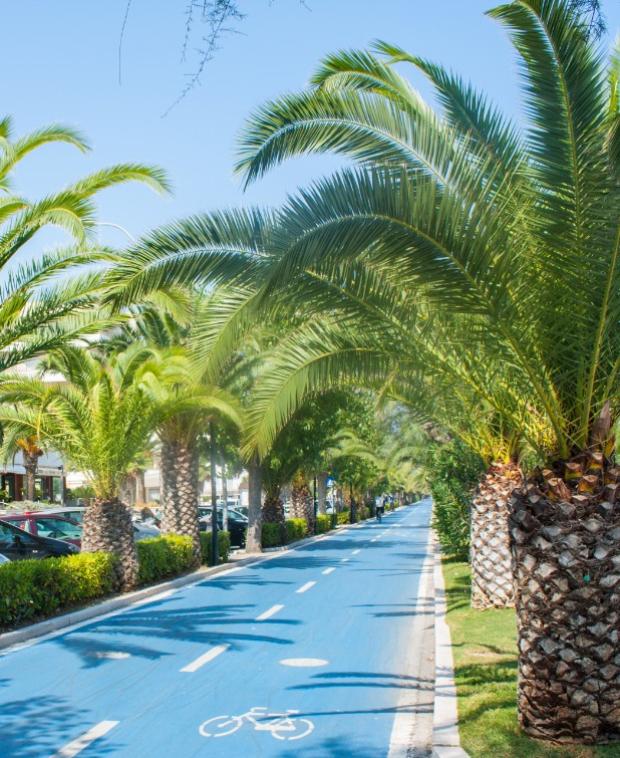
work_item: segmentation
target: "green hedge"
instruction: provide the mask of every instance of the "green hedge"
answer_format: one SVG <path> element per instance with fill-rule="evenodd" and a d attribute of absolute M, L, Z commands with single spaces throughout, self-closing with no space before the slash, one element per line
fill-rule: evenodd
<path fill-rule="evenodd" d="M 366 506 L 360 506 L 357 508 L 356 517 L 358 522 L 370 518 L 371 514 L 370 508 Z"/>
<path fill-rule="evenodd" d="M 286 544 L 303 538 L 307 536 L 309 531 L 307 521 L 302 518 L 292 518 L 285 521 L 286 535 Z"/>
<path fill-rule="evenodd" d="M 338 525 L 346 524 L 350 524 L 350 510 L 346 509 L 336 514 L 337 520 Z"/>
<path fill-rule="evenodd" d="M 186 572 L 195 567 L 196 562 L 193 552 L 192 541 L 190 537 L 175 535 L 166 535 L 141 540 L 136 543 L 139 561 L 139 584 L 146 584 L 152 583 L 164 578 L 177 575 Z"/>
<path fill-rule="evenodd" d="M 103 553 L 85 553 L 66 557 L 18 561 L 0 566 L 0 628 L 5 629 L 51 615 L 70 606 L 110 594 L 115 589 L 115 556 Z"/>
<path fill-rule="evenodd" d="M 332 527 L 331 516 L 324 514 L 318 514 L 316 518 L 316 533 L 320 534 L 328 532 Z"/>
<path fill-rule="evenodd" d="M 285 543 L 286 531 L 285 524 L 274 522 L 265 522 L 262 524 L 261 537 L 261 543 L 263 548 L 267 548 L 280 546 Z"/>
<path fill-rule="evenodd" d="M 225 531 L 218 531 L 218 544 L 219 562 L 224 563 L 228 561 L 230 550 L 230 534 Z M 212 564 L 211 532 L 201 532 L 200 536 L 202 559 L 202 563 L 208 565 Z"/>

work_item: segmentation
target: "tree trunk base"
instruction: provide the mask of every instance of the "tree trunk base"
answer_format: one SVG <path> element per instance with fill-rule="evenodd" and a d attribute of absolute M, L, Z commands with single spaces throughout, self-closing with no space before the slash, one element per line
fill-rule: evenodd
<path fill-rule="evenodd" d="M 516 570 L 516 600 L 518 627 L 519 665 L 518 703 L 520 725 L 529 736 L 558 743 L 600 744 L 620 740 L 620 504 L 603 501 L 604 494 L 588 497 L 573 495 L 562 501 L 547 496 L 538 486 L 531 484 L 515 491 L 511 504 L 510 531 Z"/>
<path fill-rule="evenodd" d="M 509 503 L 513 490 L 521 484 L 522 478 L 520 468 L 514 464 L 492 464 L 480 483 L 472 501 L 470 551 L 472 575 L 471 604 L 473 608 L 479 609 L 512 607 L 514 603 L 514 588 L 513 569 L 508 522 L 509 516 Z"/>
<path fill-rule="evenodd" d="M 134 530 L 129 509 L 119 500 L 108 501 L 96 499 L 85 509 L 82 544 L 82 552 L 105 552 L 112 553 L 118 556 L 117 572 L 119 589 L 125 591 L 135 588 L 138 582 L 138 559 L 134 539 Z"/>

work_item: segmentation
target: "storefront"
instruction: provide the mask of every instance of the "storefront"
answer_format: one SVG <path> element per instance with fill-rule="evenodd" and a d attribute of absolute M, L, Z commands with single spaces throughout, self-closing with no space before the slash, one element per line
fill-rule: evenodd
<path fill-rule="evenodd" d="M 45 502 L 60 502 L 62 498 L 62 485 L 64 473 L 61 459 L 57 454 L 49 453 L 40 457 L 35 480 L 36 499 Z M 21 453 L 17 453 L 11 464 L 3 467 L 0 472 L 0 499 L 5 502 L 18 501 L 26 499 L 26 473 L 22 461 Z"/>

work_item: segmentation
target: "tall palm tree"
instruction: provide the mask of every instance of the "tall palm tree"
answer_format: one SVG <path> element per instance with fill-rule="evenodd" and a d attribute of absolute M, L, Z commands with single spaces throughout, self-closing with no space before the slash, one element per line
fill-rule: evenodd
<path fill-rule="evenodd" d="M 78 348 L 66 347 L 49 354 L 46 365 L 62 375 L 62 381 L 7 376 L 0 381 L 0 420 L 7 433 L 5 444 L 18 437 L 35 436 L 47 446 L 60 452 L 70 466 L 86 473 L 96 495 L 85 511 L 82 550 L 88 552 L 105 551 L 118 555 L 119 585 L 126 590 L 136 585 L 138 568 L 131 517 L 128 506 L 120 500 L 121 484 L 143 451 L 156 422 L 156 412 L 151 402 L 135 378 L 134 355 L 120 355 L 108 362 Z"/>
<path fill-rule="evenodd" d="M 366 170 L 346 173 L 324 182 L 296 202 L 294 212 L 305 232 L 281 268 L 280 278 L 334 253 L 399 269 L 413 292 L 420 289 L 434 307 L 475 314 L 480 324 L 480 341 L 508 352 L 512 369 L 528 386 L 532 413 L 543 415 L 551 431 L 545 446 L 546 467 L 515 492 L 511 518 L 516 571 L 520 661 L 519 706 L 521 723 L 528 733 L 557 740 L 604 741 L 620 733 L 619 690 L 610 662 L 619 652 L 613 609 L 618 599 L 611 554 L 617 553 L 618 510 L 615 505 L 616 473 L 611 427 L 616 422 L 620 347 L 616 323 L 620 305 L 619 161 L 620 139 L 617 61 L 610 71 L 573 4 L 565 0 L 515 0 L 489 12 L 507 28 L 520 59 L 528 126 L 523 135 L 471 88 L 439 66 L 382 43 L 377 49 L 384 59 L 360 51 L 330 57 L 319 71 L 312 91 L 265 106 L 248 125 L 240 167 L 251 180 L 285 157 L 303 152 L 336 150 L 360 162 Z M 426 74 L 435 86 L 444 111 L 439 115 L 430 109 L 391 64 L 407 61 Z"/>

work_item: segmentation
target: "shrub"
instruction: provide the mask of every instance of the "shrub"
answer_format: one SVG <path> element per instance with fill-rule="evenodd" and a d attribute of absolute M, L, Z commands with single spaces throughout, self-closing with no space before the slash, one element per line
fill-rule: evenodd
<path fill-rule="evenodd" d="M 286 528 L 283 523 L 265 522 L 262 524 L 261 539 L 262 548 L 269 548 L 283 545 L 285 543 L 286 535 Z"/>
<path fill-rule="evenodd" d="M 480 477 L 484 470 L 484 465 L 480 457 L 459 441 L 453 441 L 445 445 L 437 446 L 431 450 L 428 463 L 431 493 L 434 501 L 433 516 L 433 526 L 437 532 L 439 542 L 445 552 L 461 559 L 466 559 L 468 555 L 470 532 L 470 505 L 472 496 Z"/>
<path fill-rule="evenodd" d="M 328 532 L 332 527 L 332 521 L 330 516 L 325 514 L 318 514 L 316 518 L 316 533 L 320 534 Z"/>
<path fill-rule="evenodd" d="M 356 516 L 358 522 L 370 518 L 370 509 L 366 506 L 358 506 Z"/>
<path fill-rule="evenodd" d="M 338 523 L 338 515 L 336 512 L 331 512 L 333 513 L 329 514 L 331 527 L 331 529 L 337 528 L 336 527 Z"/>
<path fill-rule="evenodd" d="M 0 628 L 8 628 L 52 615 L 62 609 L 109 594 L 114 590 L 116 581 L 115 556 L 104 553 L 85 553 L 77 555 L 39 560 L 27 560 L 10 563 L 0 567 Z"/>
<path fill-rule="evenodd" d="M 218 544 L 219 562 L 224 563 L 228 561 L 230 550 L 230 533 L 220 530 L 218 533 Z M 212 564 L 211 536 L 211 532 L 200 532 L 202 563 L 208 565 Z"/>
<path fill-rule="evenodd" d="M 308 525 L 306 520 L 302 518 L 292 518 L 285 521 L 286 535 L 286 544 L 306 537 L 308 533 Z"/>
<path fill-rule="evenodd" d="M 350 511 L 347 509 L 336 514 L 337 518 L 337 522 L 339 525 L 346 524 L 350 524 Z"/>
<path fill-rule="evenodd" d="M 196 562 L 193 552 L 192 541 L 190 537 L 177 535 L 167 535 L 140 540 L 136 544 L 139 561 L 139 584 L 148 584 L 164 578 L 184 573 L 194 567 Z"/>

